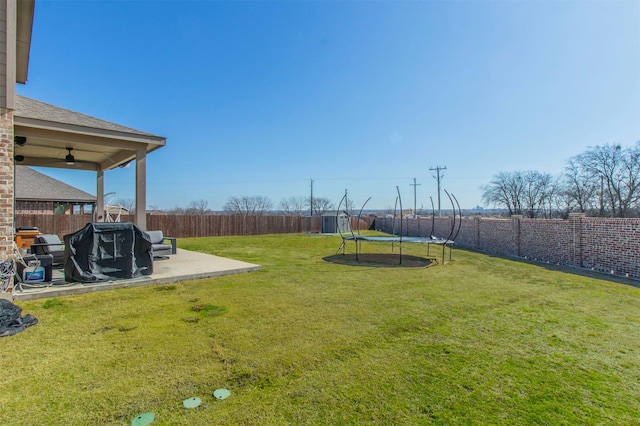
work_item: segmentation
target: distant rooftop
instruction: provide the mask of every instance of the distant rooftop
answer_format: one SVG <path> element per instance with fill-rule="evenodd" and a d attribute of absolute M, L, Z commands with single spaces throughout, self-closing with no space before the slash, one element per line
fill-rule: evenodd
<path fill-rule="evenodd" d="M 25 201 L 52 201 L 82 203 L 95 203 L 97 197 L 58 180 L 41 173 L 29 167 L 23 166 L 15 166 L 15 199 Z"/>

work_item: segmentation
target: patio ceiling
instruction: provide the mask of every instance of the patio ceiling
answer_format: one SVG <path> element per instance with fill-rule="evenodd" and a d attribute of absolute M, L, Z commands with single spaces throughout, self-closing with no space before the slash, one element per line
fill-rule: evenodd
<path fill-rule="evenodd" d="M 116 124 L 21 96 L 16 95 L 14 118 L 14 133 L 16 137 L 15 151 L 16 163 L 20 165 L 87 170 L 107 170 L 122 166 L 135 159 L 137 150 L 142 148 L 147 154 L 166 145 L 166 138 Z M 69 153 L 68 148 L 72 148 L 71 154 L 76 158 L 73 164 L 67 164 L 65 158 Z M 24 144 L 20 145 L 20 137 L 26 137 Z"/>
<path fill-rule="evenodd" d="M 28 67 L 33 23 L 35 3 L 35 0 L 19 0 L 16 5 L 16 82 L 25 84 L 27 80 Z"/>

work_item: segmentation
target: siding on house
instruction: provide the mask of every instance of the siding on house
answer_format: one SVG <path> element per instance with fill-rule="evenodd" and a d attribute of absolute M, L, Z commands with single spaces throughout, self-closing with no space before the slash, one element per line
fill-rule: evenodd
<path fill-rule="evenodd" d="M 45 215 L 50 214 L 54 214 L 55 204 L 51 201 L 22 201 L 16 200 L 15 210 L 15 214 L 41 214 Z"/>

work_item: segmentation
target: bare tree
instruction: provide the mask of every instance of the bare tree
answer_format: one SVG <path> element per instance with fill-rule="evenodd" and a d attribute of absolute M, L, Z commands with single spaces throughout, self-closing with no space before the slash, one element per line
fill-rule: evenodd
<path fill-rule="evenodd" d="M 601 216 L 608 209 L 612 217 L 627 217 L 637 205 L 640 198 L 640 141 L 632 147 L 624 148 L 618 144 L 610 144 L 602 146 L 597 146 L 573 158 L 575 162 L 585 174 L 589 176 L 592 184 L 600 187 L 599 200 Z"/>
<path fill-rule="evenodd" d="M 312 210 L 314 215 L 321 215 L 326 212 L 334 208 L 334 206 L 330 199 L 325 197 L 313 197 L 313 203 Z M 310 204 L 310 199 L 308 196 L 306 199 L 306 205 L 309 206 Z"/>
<path fill-rule="evenodd" d="M 524 187 L 523 176 L 522 172 L 501 172 L 494 176 L 491 183 L 482 187 L 483 191 L 482 198 L 485 203 L 495 206 L 504 206 L 508 211 L 509 215 L 522 214 L 522 210 Z"/>
<path fill-rule="evenodd" d="M 550 218 L 559 213 L 562 209 L 562 198 L 563 188 L 560 177 L 549 175 L 549 180 L 545 186 L 543 195 L 541 201 L 541 206 L 540 211 L 544 218 Z"/>
<path fill-rule="evenodd" d="M 240 196 L 238 197 L 230 197 L 227 202 L 223 207 L 224 211 L 234 214 L 246 216 L 253 215 L 262 215 L 272 207 L 272 202 L 268 197 L 262 196 Z"/>
<path fill-rule="evenodd" d="M 501 172 L 494 176 L 490 184 L 483 187 L 483 201 L 489 205 L 505 207 L 510 215 L 521 214 L 531 218 L 544 217 L 550 217 L 558 205 L 558 185 L 557 180 L 551 174 L 534 171 L 518 171 L 514 172 Z"/>
<path fill-rule="evenodd" d="M 536 171 L 527 171 L 521 173 L 523 188 L 523 211 L 528 218 L 537 218 L 541 212 L 544 213 L 546 205 L 552 201 L 550 196 L 553 192 L 552 184 L 553 180 L 552 176 L 547 173 L 543 173 Z"/>
<path fill-rule="evenodd" d="M 562 176 L 562 185 L 561 197 L 567 211 L 570 212 L 575 211 L 583 213 L 596 211 L 597 207 L 599 184 L 592 178 L 591 174 L 586 172 L 580 165 L 575 156 L 567 161 L 564 174 Z"/>
<path fill-rule="evenodd" d="M 125 199 L 121 198 L 116 201 L 117 205 L 125 209 L 129 212 L 134 212 L 135 202 L 133 199 L 128 199 L 130 198 Z"/>
<path fill-rule="evenodd" d="M 287 199 L 282 199 L 280 203 L 280 208 L 285 214 L 290 215 L 297 215 L 299 216 L 303 214 L 307 208 L 308 202 L 305 197 L 298 196 L 294 196 Z"/>
<path fill-rule="evenodd" d="M 633 146 L 625 148 L 618 144 L 612 145 L 597 146 L 569 159 L 562 176 L 558 177 L 535 171 L 500 172 L 494 176 L 490 184 L 483 186 L 482 200 L 489 205 L 505 207 L 510 215 L 523 214 L 529 217 L 550 217 L 562 209 L 565 215 L 572 211 L 584 212 L 593 214 L 598 211 L 600 216 L 627 217 L 637 215 L 640 209 L 640 141 Z"/>
<path fill-rule="evenodd" d="M 169 214 L 178 215 L 182 215 L 186 214 L 186 209 L 182 207 L 178 206 L 175 206 L 174 208 L 168 211 Z"/>
<path fill-rule="evenodd" d="M 199 200 L 190 202 L 186 210 L 186 214 L 199 215 L 203 215 L 209 213 L 209 209 L 207 208 L 208 204 L 207 200 L 201 199 Z"/>

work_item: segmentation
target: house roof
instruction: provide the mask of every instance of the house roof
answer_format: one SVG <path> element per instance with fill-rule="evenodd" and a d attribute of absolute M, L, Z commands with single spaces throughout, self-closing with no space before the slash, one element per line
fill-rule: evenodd
<path fill-rule="evenodd" d="M 124 126 L 70 110 L 66 109 L 20 95 L 16 95 L 16 102 L 15 106 L 14 117 L 29 118 L 48 122 L 71 125 L 94 129 L 98 129 L 153 137 L 155 135 Z"/>
<path fill-rule="evenodd" d="M 95 203 L 97 197 L 72 186 L 43 174 L 29 167 L 21 166 L 15 166 L 15 199 L 22 201 L 47 201 L 64 202 Z"/>
<path fill-rule="evenodd" d="M 126 164 L 136 158 L 136 154 L 141 148 L 148 153 L 164 146 L 167 142 L 164 137 L 141 131 L 22 96 L 16 94 L 14 117 L 14 131 L 16 136 L 26 137 L 26 142 L 20 145 L 16 144 L 15 153 L 21 165 L 89 170 L 109 170 Z M 75 158 L 76 162 L 67 164 L 64 159 L 70 152 Z"/>

